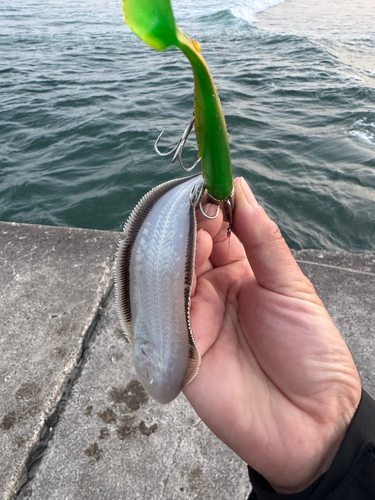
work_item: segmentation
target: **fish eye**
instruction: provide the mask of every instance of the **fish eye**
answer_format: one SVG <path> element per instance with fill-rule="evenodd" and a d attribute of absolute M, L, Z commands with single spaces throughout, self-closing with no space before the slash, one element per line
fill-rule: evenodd
<path fill-rule="evenodd" d="M 142 356 L 149 360 L 149 358 L 145 349 L 143 348 L 145 347 L 141 347 L 140 350 L 140 354 L 141 352 Z"/>
<path fill-rule="evenodd" d="M 140 359 L 144 359 L 151 363 L 152 363 L 152 355 L 151 357 L 152 350 L 152 346 L 150 342 L 147 341 L 144 341 L 136 343 L 135 348 L 136 354 Z"/>
<path fill-rule="evenodd" d="M 139 373 L 145 381 L 151 385 L 154 381 L 154 377 L 151 375 L 154 370 L 154 363 L 152 345 L 149 341 L 141 341 L 141 342 L 137 342 L 135 346 L 134 357 L 135 364 Z"/>

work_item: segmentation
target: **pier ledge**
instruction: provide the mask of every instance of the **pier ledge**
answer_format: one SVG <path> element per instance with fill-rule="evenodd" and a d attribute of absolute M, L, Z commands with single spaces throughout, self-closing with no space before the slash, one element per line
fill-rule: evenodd
<path fill-rule="evenodd" d="M 205 427 L 182 394 L 171 404 L 164 406 L 151 400 L 137 381 L 131 360 L 131 351 L 122 334 L 115 311 L 113 288 L 113 264 L 121 233 L 103 231 L 0 222 L 0 448 L 0 499 L 59 500 L 191 499 L 200 498 L 220 500 L 247 498 L 251 487 L 248 482 L 246 465 Z M 354 254 L 304 250 L 293 252 L 303 272 L 311 280 L 349 347 L 360 373 L 363 387 L 375 398 L 375 254 Z"/>

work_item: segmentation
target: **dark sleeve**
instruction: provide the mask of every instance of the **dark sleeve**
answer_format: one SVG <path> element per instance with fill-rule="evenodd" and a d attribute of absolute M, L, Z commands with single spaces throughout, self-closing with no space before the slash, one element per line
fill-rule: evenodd
<path fill-rule="evenodd" d="M 375 500 L 375 401 L 363 390 L 362 397 L 357 410 L 336 456 L 329 470 L 306 489 L 299 493 L 285 495 L 277 494 L 266 480 L 249 466 L 249 474 L 253 489 L 248 500 Z"/>

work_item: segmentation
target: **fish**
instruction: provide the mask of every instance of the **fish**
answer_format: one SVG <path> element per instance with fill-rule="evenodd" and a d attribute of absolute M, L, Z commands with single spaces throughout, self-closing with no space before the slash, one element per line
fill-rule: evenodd
<path fill-rule="evenodd" d="M 192 199 L 199 189 L 203 188 L 204 183 L 202 174 L 168 181 L 152 189 L 141 199 L 132 212 L 124 226 L 125 239 L 120 243 L 116 258 L 115 273 L 116 306 L 119 319 L 125 335 L 132 346 L 133 360 L 138 379 L 150 396 L 158 402 L 165 404 L 174 400 L 186 385 L 190 383 L 198 372 L 201 359 L 195 343 L 190 320 L 190 310 L 191 292 L 194 273 L 196 238 L 196 227 L 195 204 Z"/>

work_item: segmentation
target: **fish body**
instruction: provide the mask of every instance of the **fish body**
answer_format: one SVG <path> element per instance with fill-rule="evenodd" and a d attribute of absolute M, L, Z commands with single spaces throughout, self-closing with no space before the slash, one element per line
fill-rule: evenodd
<path fill-rule="evenodd" d="M 116 301 L 119 318 L 126 336 L 133 345 L 133 359 L 139 380 L 151 396 L 160 403 L 167 403 L 173 400 L 198 372 L 200 361 L 200 357 L 195 345 L 190 323 L 190 297 L 194 271 L 196 236 L 195 206 L 190 201 L 192 189 L 203 184 L 202 175 L 174 180 L 162 184 L 153 189 L 142 198 L 133 211 L 124 227 L 125 237 L 119 248 L 116 264 Z"/>

